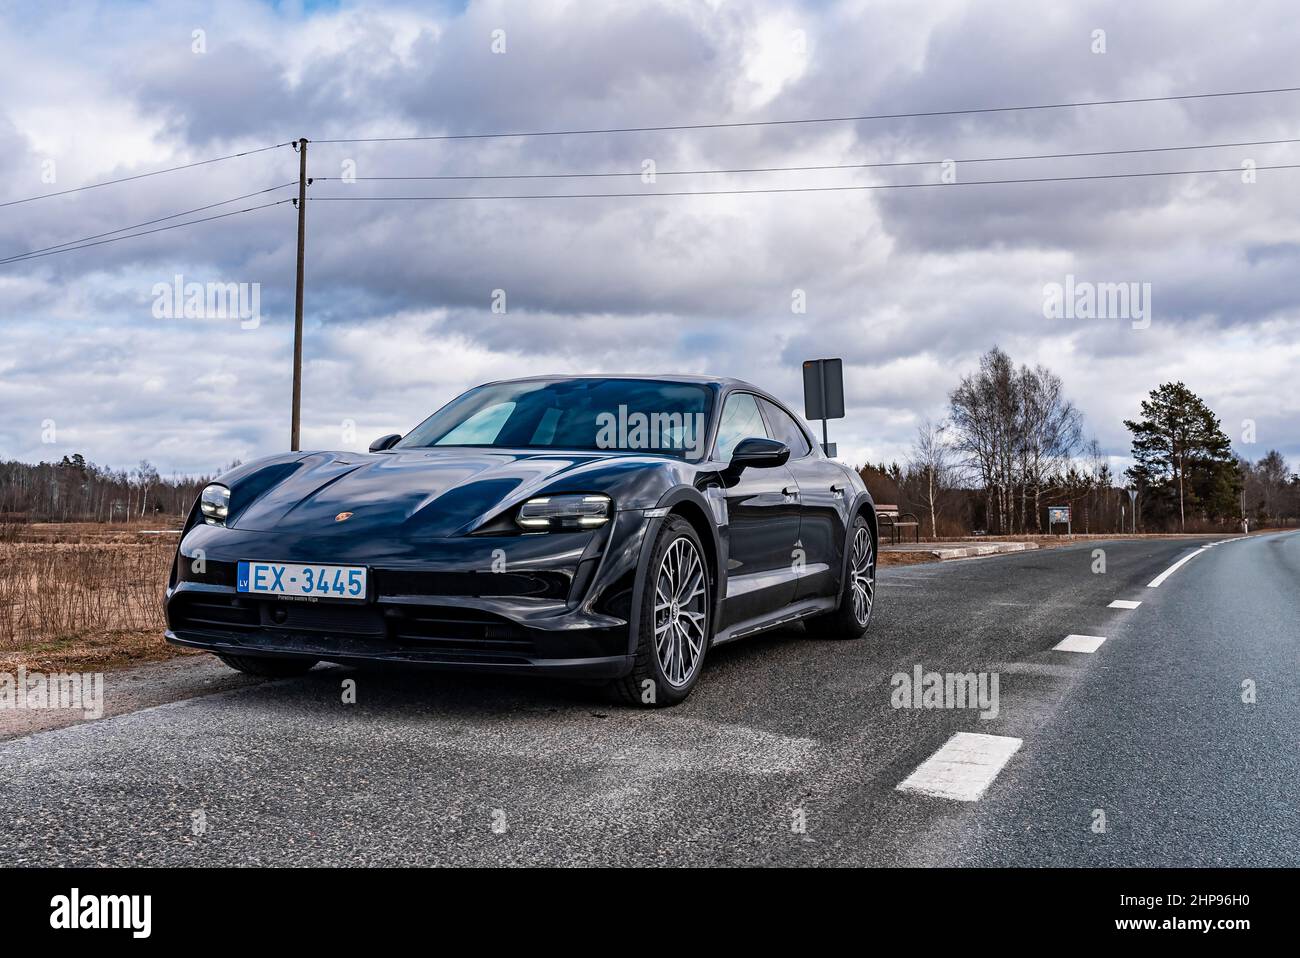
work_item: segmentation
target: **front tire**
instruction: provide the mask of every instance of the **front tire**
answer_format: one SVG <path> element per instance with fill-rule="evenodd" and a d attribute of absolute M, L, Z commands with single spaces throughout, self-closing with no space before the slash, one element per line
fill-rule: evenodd
<path fill-rule="evenodd" d="M 318 664 L 317 660 L 290 658 L 277 658 L 220 654 L 216 657 L 231 668 L 247 674 L 269 678 L 283 678 L 303 675 Z"/>
<path fill-rule="evenodd" d="M 807 619 L 806 629 L 811 633 L 838 639 L 861 639 L 868 630 L 873 612 L 876 577 L 876 551 L 874 538 L 865 518 L 860 515 L 855 518 L 850 530 L 848 549 L 849 553 L 838 608 L 833 612 Z"/>
<path fill-rule="evenodd" d="M 639 639 L 631 674 L 612 683 L 616 696 L 624 702 L 651 708 L 674 705 L 686 699 L 698 680 L 711 636 L 711 584 L 703 547 L 693 527 L 681 517 L 670 515 L 659 530 L 642 585 L 640 608 L 636 610 Z"/>

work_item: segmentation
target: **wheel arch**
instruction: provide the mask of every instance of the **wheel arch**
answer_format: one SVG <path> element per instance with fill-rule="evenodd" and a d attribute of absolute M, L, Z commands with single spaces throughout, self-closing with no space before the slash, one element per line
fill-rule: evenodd
<path fill-rule="evenodd" d="M 680 516 L 691 525 L 700 539 L 705 552 L 705 557 L 709 570 L 710 580 L 716 592 L 719 581 L 719 560 L 716 530 L 704 507 L 689 498 L 683 498 L 670 507 L 669 514 Z"/>
<path fill-rule="evenodd" d="M 878 552 L 879 540 L 878 521 L 873 501 L 868 494 L 863 493 L 857 498 L 850 516 L 850 526 L 853 519 L 860 515 L 865 516 Z"/>
<path fill-rule="evenodd" d="M 678 486 L 663 495 L 653 509 L 657 516 L 649 520 L 643 542 L 633 589 L 633 609 L 639 609 L 650 558 L 663 521 L 669 516 L 678 516 L 691 525 L 702 543 L 709 572 L 713 595 L 710 612 L 710 641 L 716 630 L 725 591 L 725 567 L 724 548 L 708 502 L 696 488 L 687 486 Z M 639 641 L 636 624 L 639 620 L 634 617 L 629 629 L 629 648 L 634 653 Z"/>
<path fill-rule="evenodd" d="M 844 592 L 844 583 L 848 573 L 848 565 L 851 558 L 852 537 L 854 520 L 860 516 L 865 518 L 872 538 L 872 542 L 875 549 L 877 566 L 879 565 L 879 538 L 878 521 L 873 501 L 868 493 L 862 493 L 855 500 L 849 514 L 846 531 L 838 589 L 837 593 L 842 601 Z"/>

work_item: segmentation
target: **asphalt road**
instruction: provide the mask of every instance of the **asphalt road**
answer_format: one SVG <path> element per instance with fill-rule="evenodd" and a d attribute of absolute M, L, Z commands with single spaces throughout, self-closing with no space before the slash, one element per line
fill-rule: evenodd
<path fill-rule="evenodd" d="M 691 700 L 676 709 L 645 713 L 611 705 L 587 689 L 551 682 L 319 669 L 305 678 L 247 685 L 0 742 L 0 864 L 432 864 L 1299 865 L 1300 852 L 1300 533 L 1244 539 L 1091 541 L 1054 550 L 881 570 L 877 617 L 866 640 L 842 644 L 796 628 L 716 649 Z M 1021 742 L 976 800 L 958 800 L 897 788 L 959 732 Z M 977 708 L 895 708 L 894 674 L 983 673 L 998 678 L 997 716 L 985 719 Z M 1093 653 L 1053 650 L 1070 634 L 1105 638 Z M 1146 584 L 1193 551 L 1195 555 L 1153 589 Z M 343 703 L 344 680 L 356 681 L 356 704 Z M 1105 550 L 1106 572 L 1095 572 L 1095 549 Z M 1112 600 L 1141 601 L 1136 609 L 1108 608 Z M 1242 701 L 1246 680 L 1254 684 L 1254 703 Z M 965 785 L 976 765 L 955 768 Z"/>

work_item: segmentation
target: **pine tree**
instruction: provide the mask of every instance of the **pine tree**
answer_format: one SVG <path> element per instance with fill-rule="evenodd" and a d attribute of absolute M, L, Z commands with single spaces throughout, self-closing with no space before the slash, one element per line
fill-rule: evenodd
<path fill-rule="evenodd" d="M 1139 421 L 1125 420 L 1125 426 L 1133 433 L 1132 454 L 1137 463 L 1127 473 L 1141 491 L 1159 500 L 1168 499 L 1175 503 L 1180 532 L 1184 529 L 1187 513 L 1192 510 L 1210 518 L 1218 518 L 1233 512 L 1242 482 L 1230 441 L 1222 429 L 1218 419 L 1205 403 L 1182 383 L 1164 383 L 1141 402 L 1142 417 Z"/>

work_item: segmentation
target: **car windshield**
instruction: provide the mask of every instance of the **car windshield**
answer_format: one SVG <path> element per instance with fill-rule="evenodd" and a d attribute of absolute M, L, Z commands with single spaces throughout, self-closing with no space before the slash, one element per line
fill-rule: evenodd
<path fill-rule="evenodd" d="M 464 446 L 494 448 L 525 448 L 656 453 L 691 459 L 699 459 L 704 445 L 713 392 L 704 385 L 630 379 L 584 378 L 566 380 L 511 382 L 482 386 L 464 393 L 416 427 L 396 447 Z"/>

